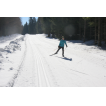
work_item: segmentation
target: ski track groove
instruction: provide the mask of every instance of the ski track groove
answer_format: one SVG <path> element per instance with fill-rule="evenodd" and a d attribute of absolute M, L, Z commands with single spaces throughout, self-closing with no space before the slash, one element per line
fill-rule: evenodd
<path fill-rule="evenodd" d="M 73 74 L 74 74 L 82 79 L 80 76 L 80 75 L 74 73 L 80 73 L 81 74 L 88 75 L 88 74 L 75 70 L 70 68 L 66 63 L 61 60 L 63 59 L 59 59 L 58 62 L 56 58 L 55 60 L 59 63 L 60 63 L 60 62 L 66 65 L 67 67 L 65 68 L 69 67 L 67 68 L 74 72 Z M 71 74 L 73 73 L 68 70 L 66 70 L 63 72 L 70 74 L 71 72 Z M 75 84 L 78 86 L 80 85 Z M 40 38 L 40 40 L 41 40 L 41 39 Z M 44 41 L 44 40 L 43 39 L 43 41 Z M 46 41 L 46 43 L 47 43 L 47 42 Z M 47 54 L 47 53 L 46 52 L 46 54 Z"/>
<path fill-rule="evenodd" d="M 34 52 L 31 45 L 30 40 L 29 42 L 31 49 L 32 52 L 34 57 L 33 59 L 33 63 L 34 71 L 33 69 L 32 74 L 34 80 L 34 75 L 35 73 L 34 74 L 35 68 L 35 63 L 34 65 L 35 61 L 35 57 Z M 38 78 L 38 83 L 37 81 L 33 80 L 32 81 L 33 84 L 36 83 L 38 88 L 40 83 L 39 81 L 39 77 L 38 70 L 38 66 L 37 68 L 37 72 L 36 70 Z M 36 63 L 37 65 L 37 61 L 36 59 Z"/>
<path fill-rule="evenodd" d="M 30 86 L 36 86 L 34 85 L 35 84 L 35 80 L 34 80 L 35 78 L 34 75 L 35 75 L 35 73 L 34 70 L 31 70 L 30 73 L 29 73 L 29 70 L 28 71 L 25 70 L 26 60 L 27 57 L 26 57 L 29 54 L 27 53 L 27 49 L 28 48 L 27 45 L 26 45 L 27 48 L 26 49 L 26 52 L 25 53 L 27 54 L 25 56 L 26 58 L 24 58 L 23 63 L 18 74 L 19 74 L 15 83 L 15 85 L 17 87 L 17 85 L 22 87 L 22 86 L 27 86 L 30 85 Z M 31 76 L 27 76 L 28 73 L 31 74 Z M 34 60 L 33 57 L 34 55 L 32 55 L 32 58 L 34 62 Z M 29 44 L 28 42 L 29 40 L 26 41 Z M 23 71 L 25 75 L 23 75 Z M 20 82 L 20 78 L 21 78 L 21 82 Z M 25 82 L 27 78 L 27 82 Z M 33 68 L 34 68 L 34 65 L 33 65 Z M 28 78 L 30 78 L 29 80 Z M 31 77 L 33 77 L 31 78 Z M 30 81 L 28 82 L 28 81 Z M 28 37 L 28 36 L 27 36 Z M 28 38 L 27 39 L 28 39 Z M 31 49 L 31 48 L 30 48 Z M 33 53 L 33 52 L 32 53 Z M 34 64 L 34 63 L 33 63 Z M 25 77 L 25 78 L 24 78 Z"/>
<path fill-rule="evenodd" d="M 52 65 L 50 58 L 47 57 L 46 59 L 44 53 L 47 55 L 47 53 L 45 53 L 45 49 L 43 48 L 44 49 L 42 54 L 42 52 L 38 46 L 35 47 L 38 49 L 38 50 L 40 54 L 40 57 L 41 55 L 44 61 L 45 63 L 46 61 L 47 67 L 47 68 L 49 71 L 48 70 L 49 74 L 49 78 L 51 74 L 51 77 L 53 86 L 59 86 L 59 85 L 56 80 L 52 72 L 52 69 L 54 69 L 50 67 L 48 63 L 51 63 Z M 38 38 L 37 36 L 37 40 L 38 42 Z M 50 62 L 47 61 L 48 59 L 49 61 Z M 34 44 L 36 45 L 35 42 Z M 41 40 L 40 39 L 40 41 L 41 41 Z M 46 43 L 47 43 L 47 42 L 46 41 Z"/>
<path fill-rule="evenodd" d="M 44 55 L 43 56 L 44 53 L 44 51 L 42 55 L 41 53 L 43 52 L 37 47 L 36 47 L 38 50 L 41 55 L 39 56 L 42 56 L 48 67 L 46 67 L 50 70 L 48 71 L 49 73 L 50 76 L 51 74 L 53 86 L 56 85 L 54 86 L 59 86 L 59 85 L 56 80 L 54 76 L 53 75 L 51 68 L 48 63 L 47 60 L 46 60 Z M 35 42 L 34 44 L 36 45 Z M 50 61 L 49 62 L 50 64 Z"/>
<path fill-rule="evenodd" d="M 21 69 L 23 65 L 25 57 L 26 57 L 27 47 L 26 43 L 27 37 L 24 38 L 26 38 L 25 41 L 25 50 L 21 60 L 21 64 L 20 64 L 18 69 L 17 72 L 18 70 L 17 74 L 15 74 L 13 78 L 15 78 L 13 80 L 8 83 L 9 88 L 10 87 L 14 87 L 15 81 L 18 76 Z"/>
<path fill-rule="evenodd" d="M 34 53 L 35 54 L 33 50 L 30 42 L 29 43 L 33 53 L 34 58 L 34 64 L 36 59 L 37 71 L 38 81 L 37 86 L 40 87 L 41 85 L 41 81 L 40 76 L 39 69 L 38 65 L 39 67 L 38 62 L 38 61 L 37 57 L 35 57 Z"/>
<path fill-rule="evenodd" d="M 41 59 L 40 55 L 39 55 L 38 50 L 36 50 L 36 56 L 34 55 L 34 57 L 36 59 L 36 63 L 37 63 L 38 82 L 39 81 L 39 84 L 38 85 L 39 87 L 42 87 L 44 83 L 43 84 L 41 79 L 42 79 L 42 77 L 44 77 L 46 85 L 45 86 L 50 87 L 51 86 L 49 82 L 46 72 L 44 67 L 42 59 Z M 42 67 L 40 71 L 40 67 L 39 66 L 41 66 Z M 42 76 L 42 72 L 43 72 L 43 76 Z M 31 47 L 32 47 L 32 44 L 31 44 Z M 41 65 L 39 65 L 40 63 Z M 42 72 L 41 71 L 42 70 Z M 31 42 L 30 42 L 31 43 Z M 37 47 L 36 47 L 37 48 Z M 35 54 L 35 53 L 34 53 Z"/>

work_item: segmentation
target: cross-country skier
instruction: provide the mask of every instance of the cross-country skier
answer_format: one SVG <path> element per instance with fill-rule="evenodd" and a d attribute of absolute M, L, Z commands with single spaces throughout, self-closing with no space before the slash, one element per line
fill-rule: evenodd
<path fill-rule="evenodd" d="M 66 47 L 68 47 L 65 40 L 64 41 L 64 36 L 62 36 L 62 40 L 61 38 L 58 48 L 58 49 L 55 54 L 57 54 L 60 49 L 62 48 L 62 55 L 64 58 L 64 45 L 65 43 Z"/>

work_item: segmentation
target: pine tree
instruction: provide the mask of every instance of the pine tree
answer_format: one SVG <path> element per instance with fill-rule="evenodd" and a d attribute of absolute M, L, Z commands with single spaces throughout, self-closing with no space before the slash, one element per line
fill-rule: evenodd
<path fill-rule="evenodd" d="M 26 33 L 28 33 L 28 25 L 26 21 Z"/>
<path fill-rule="evenodd" d="M 97 44 L 97 18 L 95 16 L 95 44 Z"/>
<path fill-rule="evenodd" d="M 51 18 L 49 17 L 43 17 L 43 29 L 44 33 L 48 34 L 48 37 L 50 37 L 51 29 L 51 20 L 50 22 Z"/>
<path fill-rule="evenodd" d="M 42 34 L 40 33 L 44 33 L 43 28 L 43 17 L 38 17 L 38 19 L 36 25 L 36 32 Z"/>
<path fill-rule="evenodd" d="M 58 37 L 58 24 L 57 23 L 58 17 L 51 17 L 51 21 L 50 19 L 51 25 L 51 33 L 54 35 L 52 36 Z"/>
<path fill-rule="evenodd" d="M 83 32 L 83 27 L 84 25 L 82 17 L 79 17 L 78 20 L 78 28 L 79 40 L 83 39 L 82 38 Z"/>
<path fill-rule="evenodd" d="M 55 27 L 55 21 L 54 23 L 55 17 L 51 17 L 51 29 L 52 37 L 55 38 L 55 32 L 56 28 Z"/>
<path fill-rule="evenodd" d="M 101 36 L 100 33 L 101 35 L 100 30 L 101 22 L 100 24 L 101 19 L 102 18 L 98 17 L 98 46 L 101 46 Z"/>
<path fill-rule="evenodd" d="M 36 19 L 37 18 L 33 17 L 33 33 L 36 34 Z"/>
<path fill-rule="evenodd" d="M 29 23 L 28 30 L 29 34 L 32 34 L 32 17 L 29 18 Z"/>
<path fill-rule="evenodd" d="M 104 39 L 106 45 L 106 17 L 104 17 Z"/>
<path fill-rule="evenodd" d="M 27 21 L 26 23 L 23 27 L 22 35 L 23 34 L 24 35 L 28 33 L 28 26 Z"/>

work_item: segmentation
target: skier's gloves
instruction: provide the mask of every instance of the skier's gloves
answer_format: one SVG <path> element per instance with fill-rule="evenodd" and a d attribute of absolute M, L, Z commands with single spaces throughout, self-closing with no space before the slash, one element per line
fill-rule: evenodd
<path fill-rule="evenodd" d="M 66 47 L 68 47 L 67 44 Z"/>

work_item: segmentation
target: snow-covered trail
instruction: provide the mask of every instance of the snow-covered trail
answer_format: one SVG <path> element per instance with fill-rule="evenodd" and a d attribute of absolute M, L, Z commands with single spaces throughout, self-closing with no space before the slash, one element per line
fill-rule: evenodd
<path fill-rule="evenodd" d="M 42 56 L 38 49 L 38 46 L 36 41 L 39 39 L 35 40 L 37 39 L 33 36 L 27 36 L 26 45 L 27 49 L 26 47 L 26 52 L 25 56 L 24 61 L 20 69 L 19 75 L 14 84 L 14 86 L 28 86 L 26 87 L 33 86 L 40 87 L 45 86 L 43 87 L 50 86 L 57 86 L 57 84 L 56 84 L 54 79 L 52 77 L 52 73 L 51 75 L 50 70 L 48 66 L 49 65 L 45 63 L 45 61 Z"/>
<path fill-rule="evenodd" d="M 85 51 L 80 50 L 82 49 L 75 49 L 76 47 L 77 46 L 71 43 L 68 43 L 68 48 L 65 49 L 65 56 L 68 58 L 62 58 L 62 53 L 61 49 L 58 54 L 53 56 L 49 56 L 52 54 L 57 50 L 57 47 L 59 43 L 59 41 L 55 39 L 50 39 L 45 37 L 45 35 L 41 34 L 42 35 L 38 34 L 36 35 L 27 35 L 26 44 L 26 51 L 24 60 L 19 72 L 18 76 L 14 83 L 14 87 L 22 87 L 26 86 L 27 87 L 31 86 L 40 87 L 75 87 L 80 86 L 84 87 L 85 85 L 86 87 L 93 86 L 91 87 L 100 86 L 106 86 L 106 62 L 106 58 L 105 56 L 101 56 L 97 54 L 96 55 L 92 53 Z"/>

